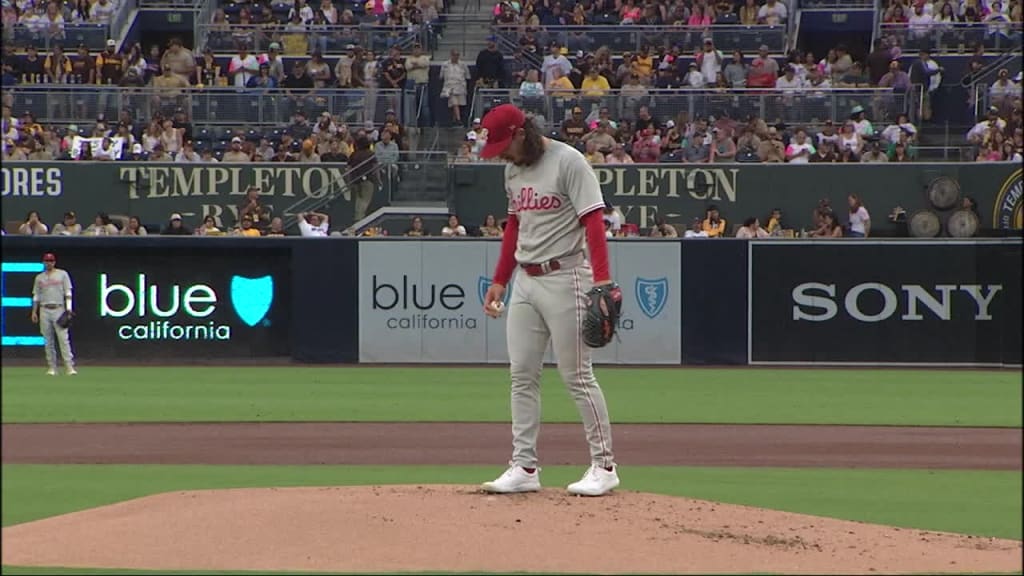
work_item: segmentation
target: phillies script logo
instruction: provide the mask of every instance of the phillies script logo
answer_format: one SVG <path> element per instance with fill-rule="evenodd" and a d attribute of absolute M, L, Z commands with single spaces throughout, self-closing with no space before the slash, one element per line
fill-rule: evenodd
<path fill-rule="evenodd" d="M 562 202 L 560 198 L 554 195 L 538 195 L 535 191 L 533 187 L 522 187 L 517 196 L 512 198 L 512 205 L 514 210 L 518 212 L 527 211 L 544 211 L 555 210 L 561 208 Z"/>

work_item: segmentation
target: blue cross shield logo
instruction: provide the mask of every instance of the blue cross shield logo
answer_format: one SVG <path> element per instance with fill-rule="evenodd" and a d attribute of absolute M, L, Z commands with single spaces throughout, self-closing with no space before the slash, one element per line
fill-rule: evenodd
<path fill-rule="evenodd" d="M 240 276 L 233 276 L 230 283 L 230 290 L 231 302 L 239 318 L 247 325 L 251 327 L 256 325 L 263 320 L 269 311 L 274 299 L 274 285 L 273 278 L 269 275 L 257 278 L 248 278 Z"/>
<path fill-rule="evenodd" d="M 636 299 L 640 309 L 647 317 L 652 319 L 659 315 L 663 309 L 667 301 L 668 291 L 668 281 L 666 277 L 655 279 L 647 279 L 637 277 L 635 285 Z"/>
<path fill-rule="evenodd" d="M 480 276 L 478 279 L 478 296 L 481 306 L 483 305 L 486 294 L 491 284 L 491 279 L 488 277 Z M 510 282 L 506 290 L 503 300 L 503 304 L 507 306 L 512 292 L 512 283 Z"/>

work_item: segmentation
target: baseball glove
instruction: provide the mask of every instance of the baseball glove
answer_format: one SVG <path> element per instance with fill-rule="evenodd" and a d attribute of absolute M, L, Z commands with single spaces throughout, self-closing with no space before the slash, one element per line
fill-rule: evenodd
<path fill-rule="evenodd" d="M 72 321 L 74 316 L 73 312 L 69 310 L 65 310 L 58 318 L 55 323 L 61 328 L 66 329 L 72 325 Z"/>
<path fill-rule="evenodd" d="M 582 330 L 582 337 L 587 346 L 594 348 L 601 348 L 608 344 L 614 337 L 621 311 L 622 301 L 622 295 L 620 287 L 615 283 L 594 287 L 586 293 L 586 307 Z"/>

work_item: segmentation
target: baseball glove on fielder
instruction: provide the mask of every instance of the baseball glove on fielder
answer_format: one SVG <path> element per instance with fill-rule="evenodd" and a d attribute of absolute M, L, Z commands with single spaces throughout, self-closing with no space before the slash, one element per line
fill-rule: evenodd
<path fill-rule="evenodd" d="M 58 318 L 55 323 L 61 328 L 67 329 L 72 325 L 72 321 L 74 316 L 73 312 L 69 310 L 65 310 Z"/>
<path fill-rule="evenodd" d="M 601 348 L 608 344 L 614 336 L 621 312 L 622 300 L 622 293 L 618 285 L 613 283 L 594 287 L 586 293 L 586 307 L 582 330 L 582 337 L 587 346 L 594 348 Z"/>

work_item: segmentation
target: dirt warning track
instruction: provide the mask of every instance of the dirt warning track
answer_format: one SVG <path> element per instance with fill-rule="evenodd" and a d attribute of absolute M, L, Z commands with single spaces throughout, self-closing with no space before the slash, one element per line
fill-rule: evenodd
<path fill-rule="evenodd" d="M 123 464 L 298 465 L 321 464 L 384 465 L 504 464 L 512 445 L 508 424 L 486 423 L 125 423 L 117 424 L 3 424 L 1 457 L 4 464 Z M 848 426 L 620 424 L 614 426 L 616 459 L 624 465 L 830 467 L 1022 470 L 1022 429 L 989 428 Z M 538 448 L 544 465 L 585 464 L 588 459 L 582 428 L 577 424 L 544 424 Z"/>

